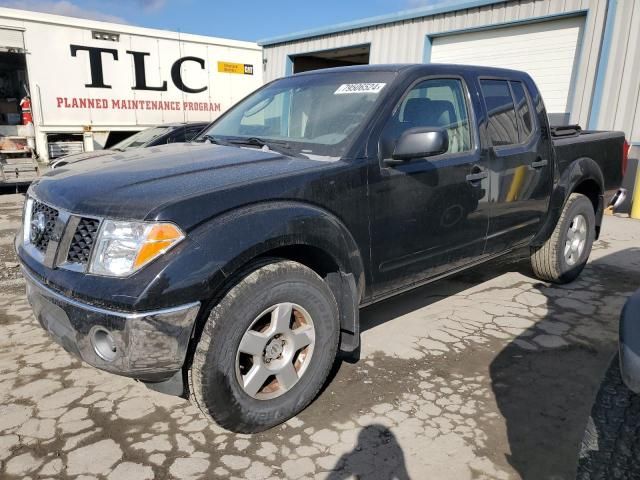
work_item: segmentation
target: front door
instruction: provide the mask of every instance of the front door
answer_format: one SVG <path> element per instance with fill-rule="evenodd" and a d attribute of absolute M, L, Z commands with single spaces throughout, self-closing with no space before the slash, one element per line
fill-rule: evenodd
<path fill-rule="evenodd" d="M 428 78 L 413 84 L 397 106 L 382 132 L 379 144 L 379 165 L 374 165 L 370 178 L 372 246 L 371 252 L 374 295 L 380 295 L 426 279 L 468 263 L 482 255 L 488 224 L 488 159 L 481 153 L 468 91 L 462 78 Z M 444 154 L 392 164 L 384 161 L 391 158 L 397 140 L 406 130 L 417 127 L 443 128 L 448 133 L 448 149 Z"/>
<path fill-rule="evenodd" d="M 552 174 L 548 136 L 542 134 L 544 108 L 532 108 L 532 102 L 525 85 L 519 81 L 496 79 L 481 79 L 480 83 L 488 115 L 487 135 L 493 146 L 490 162 L 490 196 L 491 208 L 486 253 L 498 253 L 527 242 L 538 232 L 547 209 L 552 186 Z"/>

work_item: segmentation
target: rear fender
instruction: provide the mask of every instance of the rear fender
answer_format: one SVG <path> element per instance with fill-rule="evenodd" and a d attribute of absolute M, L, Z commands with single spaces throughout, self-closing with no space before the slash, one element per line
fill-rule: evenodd
<path fill-rule="evenodd" d="M 597 232 L 602 222 L 603 210 L 603 203 L 604 181 L 602 173 L 599 166 L 593 159 L 586 157 L 577 159 L 567 166 L 561 174 L 559 179 L 555 185 L 550 198 L 547 216 L 541 229 L 531 242 L 531 246 L 541 246 L 551 235 L 559 219 L 565 204 L 570 196 L 582 182 L 589 180 L 593 181 L 598 185 L 599 191 L 599 200 L 595 211 Z"/>

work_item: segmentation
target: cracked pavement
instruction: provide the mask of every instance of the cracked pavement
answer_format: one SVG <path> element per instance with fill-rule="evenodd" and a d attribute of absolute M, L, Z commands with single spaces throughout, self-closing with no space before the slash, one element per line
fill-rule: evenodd
<path fill-rule="evenodd" d="M 50 340 L 32 316 L 12 244 L 21 212 L 23 195 L 0 195 L 0 478 L 162 479 L 167 478 L 308 478 L 569 479 L 574 477 L 577 451 L 592 400 L 616 346 L 618 316 L 626 297 L 640 286 L 640 221 L 606 216 L 601 240 L 596 243 L 589 265 L 576 282 L 561 287 L 534 280 L 520 265 L 491 263 L 362 310 L 362 350 L 357 363 L 346 358 L 336 363 L 329 383 L 312 405 L 286 424 L 257 435 L 234 435 L 208 422 L 188 401 L 154 392 L 135 381 L 102 372 L 81 363 Z"/>

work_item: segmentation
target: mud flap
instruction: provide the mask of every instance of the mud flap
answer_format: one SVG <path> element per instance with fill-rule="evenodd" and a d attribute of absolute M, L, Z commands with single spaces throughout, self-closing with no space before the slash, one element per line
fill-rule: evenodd
<path fill-rule="evenodd" d="M 326 281 L 333 293 L 338 304 L 340 317 L 340 350 L 346 352 L 352 352 L 358 349 L 360 342 L 359 315 L 359 303 L 355 279 L 353 274 L 346 274 L 342 272 L 332 272 L 327 275 Z"/>
<path fill-rule="evenodd" d="M 147 382 L 141 381 L 146 387 L 157 392 L 172 396 L 176 396 L 184 398 L 188 398 L 185 393 L 185 387 L 186 383 L 183 378 L 184 374 L 183 370 L 180 370 L 167 380 L 160 382 Z"/>

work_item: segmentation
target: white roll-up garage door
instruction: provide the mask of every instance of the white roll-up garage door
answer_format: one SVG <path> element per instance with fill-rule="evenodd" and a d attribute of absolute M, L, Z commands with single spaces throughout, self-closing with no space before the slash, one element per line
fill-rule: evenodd
<path fill-rule="evenodd" d="M 516 69 L 528 72 L 534 79 L 543 96 L 549 115 L 559 116 L 570 112 L 569 103 L 571 82 L 580 49 L 581 34 L 584 23 L 584 16 L 555 20 L 551 20 L 516 26 L 449 35 L 434 38 L 432 44 L 431 62 L 481 65 Z"/>

